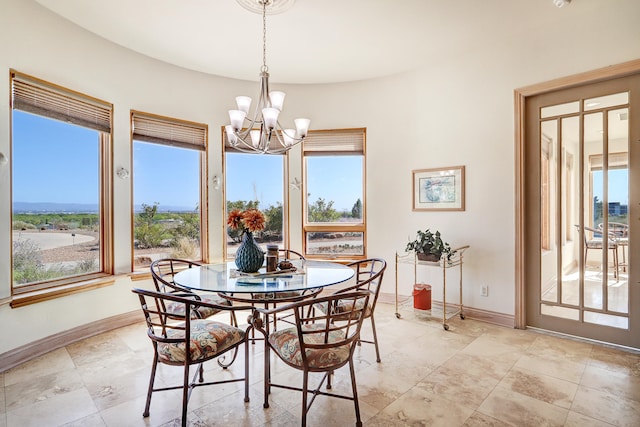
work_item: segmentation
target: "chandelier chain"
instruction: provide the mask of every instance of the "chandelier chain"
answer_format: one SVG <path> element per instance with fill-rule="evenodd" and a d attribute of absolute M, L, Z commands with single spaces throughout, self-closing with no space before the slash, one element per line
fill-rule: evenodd
<path fill-rule="evenodd" d="M 263 21 L 263 64 L 261 69 L 264 73 L 268 71 L 268 67 L 266 64 L 266 11 L 266 7 L 267 3 L 265 0 L 263 3 L 263 15 L 262 13 Z"/>

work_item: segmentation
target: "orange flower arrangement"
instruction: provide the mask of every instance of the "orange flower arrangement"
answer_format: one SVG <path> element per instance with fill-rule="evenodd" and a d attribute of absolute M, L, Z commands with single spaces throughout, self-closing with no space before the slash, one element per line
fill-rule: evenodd
<path fill-rule="evenodd" d="M 235 209 L 228 214 L 227 225 L 234 230 L 240 230 L 242 233 L 249 232 L 253 233 L 265 229 L 266 221 L 264 214 L 260 210 L 253 208 L 242 211 Z"/>

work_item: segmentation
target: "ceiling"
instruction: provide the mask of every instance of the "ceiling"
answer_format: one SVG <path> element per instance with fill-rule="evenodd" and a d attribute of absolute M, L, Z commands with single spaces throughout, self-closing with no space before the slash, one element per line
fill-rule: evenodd
<path fill-rule="evenodd" d="M 580 4 L 578 0 L 561 10 L 548 0 L 272 0 L 291 4 L 290 8 L 282 13 L 267 16 L 267 60 L 272 82 L 287 83 L 329 83 L 362 80 L 404 72 L 447 57 L 462 55 L 469 50 L 490 48 L 497 41 L 508 39 L 516 43 L 524 37 L 553 37 L 560 19 L 579 19 Z M 85 29 L 113 42 L 150 57 L 182 67 L 210 74 L 246 80 L 257 80 L 262 62 L 262 16 L 249 11 L 234 0 L 35 0 L 40 4 Z M 593 4 L 594 0 L 579 0 L 584 3 Z"/>

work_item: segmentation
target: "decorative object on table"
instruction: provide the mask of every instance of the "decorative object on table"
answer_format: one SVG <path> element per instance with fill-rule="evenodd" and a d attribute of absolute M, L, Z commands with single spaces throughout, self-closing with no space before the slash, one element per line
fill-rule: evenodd
<path fill-rule="evenodd" d="M 413 179 L 412 183 L 413 187 L 413 211 L 427 211 L 431 210 L 452 211 L 465 211 L 465 166 L 452 166 L 454 167 L 414 170 L 412 171 Z"/>
<path fill-rule="evenodd" d="M 441 234 L 438 230 L 433 234 L 428 228 L 424 231 L 418 229 L 416 237 L 413 241 L 409 241 L 405 249 L 406 252 L 415 252 L 418 259 L 424 261 L 438 262 L 445 255 L 448 262 L 455 253 L 456 252 L 451 250 L 449 243 L 442 241 Z"/>
<path fill-rule="evenodd" d="M 232 230 L 239 230 L 243 233 L 242 241 L 235 255 L 235 263 L 239 271 L 246 272 L 256 272 L 262 267 L 265 253 L 258 245 L 254 238 L 253 233 L 263 230 L 266 222 L 264 214 L 257 209 L 253 209 L 242 211 L 235 209 L 230 212 L 228 217 L 227 224 Z"/>
<path fill-rule="evenodd" d="M 278 263 L 278 269 L 283 270 L 288 270 L 295 269 L 291 261 L 285 260 L 283 260 Z"/>
<path fill-rule="evenodd" d="M 266 272 L 273 272 L 277 270 L 278 266 L 278 256 L 279 250 L 277 245 L 273 244 L 267 244 L 266 267 Z"/>

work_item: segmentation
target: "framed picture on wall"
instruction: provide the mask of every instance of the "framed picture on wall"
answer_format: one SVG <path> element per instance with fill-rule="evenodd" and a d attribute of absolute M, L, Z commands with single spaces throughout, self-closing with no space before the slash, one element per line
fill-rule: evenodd
<path fill-rule="evenodd" d="M 452 166 L 454 167 L 412 170 L 413 183 L 413 211 L 429 211 L 433 210 L 450 211 L 465 211 L 465 166 Z"/>

